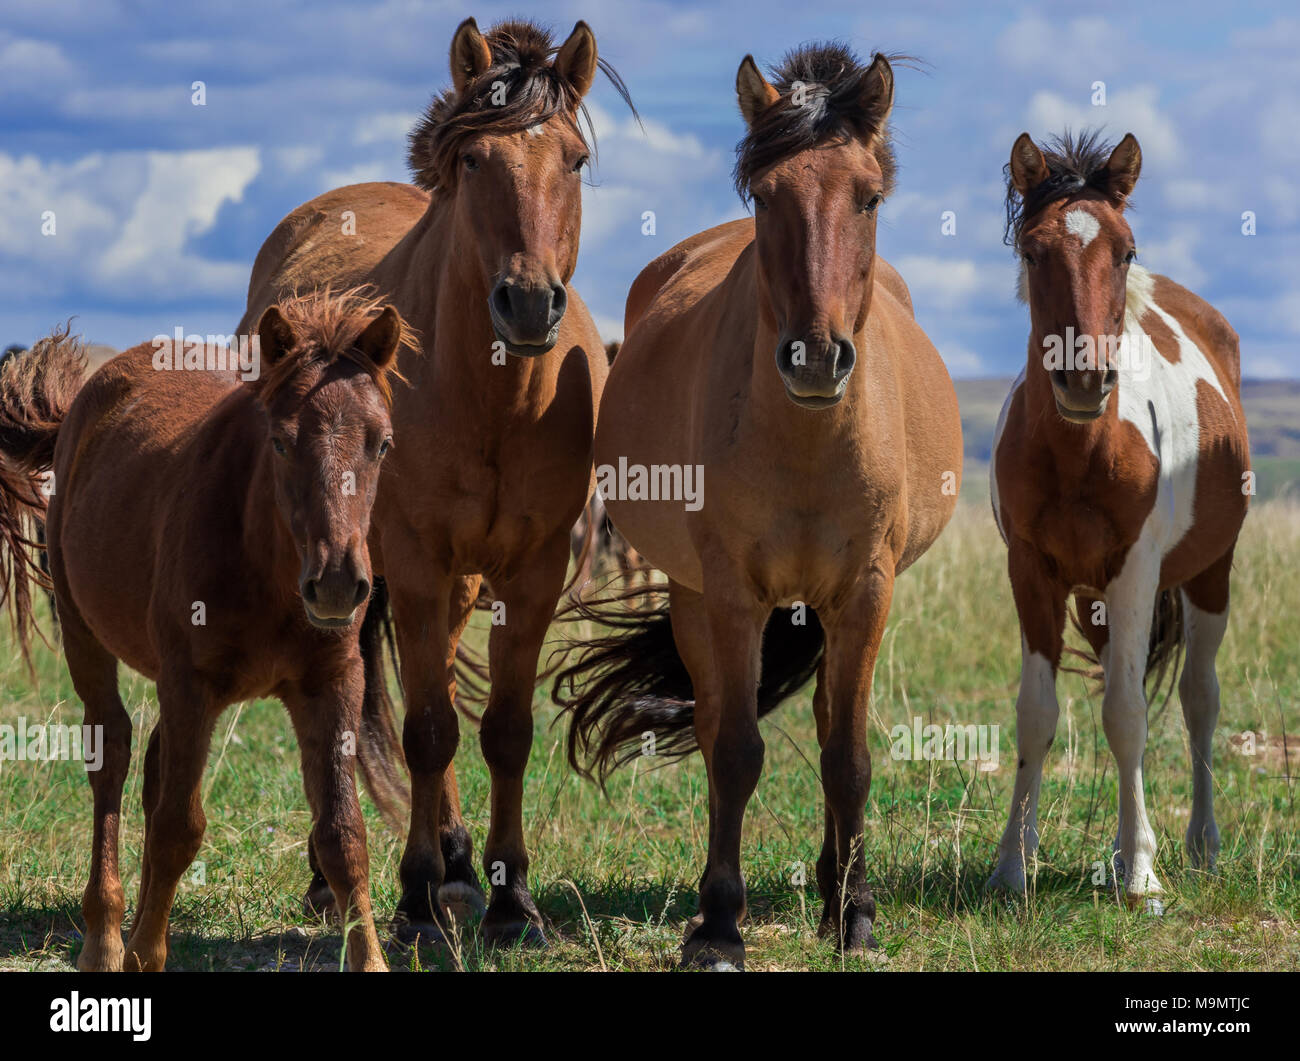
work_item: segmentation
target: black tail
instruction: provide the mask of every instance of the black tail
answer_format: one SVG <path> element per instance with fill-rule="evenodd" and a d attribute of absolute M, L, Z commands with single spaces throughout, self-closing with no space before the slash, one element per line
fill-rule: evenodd
<path fill-rule="evenodd" d="M 1148 709 L 1160 698 L 1162 712 L 1177 684 L 1185 646 L 1185 628 L 1180 589 L 1175 587 L 1159 591 L 1155 603 L 1149 639 L 1144 681 Z M 1063 669 L 1080 674 L 1094 682 L 1098 689 L 1104 689 L 1104 673 L 1098 656 L 1090 649 L 1083 651 L 1071 648 L 1069 652 L 1085 661 L 1085 666 L 1080 668 L 1067 667 Z M 1087 639 L 1077 602 L 1069 611 L 1071 623 L 1076 631 Z"/>
<path fill-rule="evenodd" d="M 358 743 L 358 760 L 367 789 L 384 819 L 400 833 L 405 827 L 410 796 L 402 747 L 396 726 L 395 708 L 388 691 L 384 661 L 385 644 L 396 666 L 396 651 L 393 639 L 387 587 L 383 577 L 375 577 L 367 610 L 360 633 L 360 647 L 363 660 L 365 678 L 360 739 Z"/>
<path fill-rule="evenodd" d="M 7 355 L 0 369 L 0 603 L 9 607 L 23 656 L 30 669 L 29 638 L 35 628 L 31 592 L 33 583 L 48 589 L 51 582 L 41 566 L 42 544 L 35 539 L 36 529 L 46 510 L 45 475 L 52 467 L 58 432 L 82 384 L 86 363 L 81 343 L 65 326 L 27 350 Z"/>
<path fill-rule="evenodd" d="M 578 773 L 604 785 L 611 772 L 642 754 L 644 734 L 653 732 L 655 759 L 667 762 L 683 757 L 695 749 L 693 690 L 689 674 L 675 647 L 667 598 L 661 585 L 628 589 L 604 601 L 572 603 L 561 611 L 561 620 L 593 622 L 613 632 L 581 643 L 576 659 L 558 672 L 552 690 L 553 700 L 572 716 L 567 741 L 569 761 Z M 768 621 L 763 634 L 758 716 L 765 716 L 814 677 L 824 650 L 824 634 L 816 613 L 802 610 L 803 623 L 796 623 L 794 609 L 776 609 Z"/>

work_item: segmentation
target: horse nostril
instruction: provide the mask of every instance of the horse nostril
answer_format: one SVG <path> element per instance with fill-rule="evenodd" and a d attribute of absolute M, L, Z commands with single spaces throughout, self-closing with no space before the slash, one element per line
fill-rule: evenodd
<path fill-rule="evenodd" d="M 504 319 L 508 319 L 512 316 L 511 309 L 511 303 L 509 286 L 504 282 L 499 282 L 494 289 L 492 295 L 492 305 L 498 315 Z"/>
<path fill-rule="evenodd" d="M 317 602 L 317 581 L 314 579 L 308 579 L 302 584 L 301 591 L 304 601 L 309 604 L 315 605 Z"/>
<path fill-rule="evenodd" d="M 838 341 L 834 371 L 834 379 L 839 380 L 846 378 L 852 371 L 856 362 L 856 349 L 851 340 L 846 339 Z"/>
<path fill-rule="evenodd" d="M 776 352 L 776 361 L 779 372 L 788 373 L 792 371 L 793 367 L 793 346 L 794 344 L 792 340 L 786 340 L 779 343 Z"/>
<path fill-rule="evenodd" d="M 564 316 L 567 306 L 567 291 L 565 285 L 557 283 L 552 289 L 552 297 L 550 311 L 548 316 L 549 322 L 552 326 L 560 321 Z"/>
<path fill-rule="evenodd" d="M 1104 372 L 1102 384 L 1104 391 L 1108 391 L 1114 388 L 1118 379 L 1118 369 L 1111 367 Z"/>
<path fill-rule="evenodd" d="M 1068 389 L 1068 379 L 1066 371 L 1062 369 L 1052 369 L 1050 372 L 1050 378 L 1052 382 L 1057 388 L 1064 389 Z"/>
<path fill-rule="evenodd" d="M 370 594 L 370 585 L 369 581 L 363 578 L 358 581 L 353 601 L 353 608 L 358 607 L 368 599 Z"/>

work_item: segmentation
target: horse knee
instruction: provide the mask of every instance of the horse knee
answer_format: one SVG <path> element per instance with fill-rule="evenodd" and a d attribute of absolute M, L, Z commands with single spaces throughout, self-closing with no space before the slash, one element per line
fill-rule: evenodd
<path fill-rule="evenodd" d="M 840 748 L 828 743 L 821 753 L 821 766 L 824 791 L 827 799 L 840 815 L 848 811 L 858 812 L 865 807 L 869 793 L 871 778 L 871 765 L 869 753 L 864 744 L 846 748 Z"/>
<path fill-rule="evenodd" d="M 459 727 L 454 708 L 448 703 L 423 712 L 408 712 L 403 728 L 403 751 L 409 767 L 415 773 L 431 774 L 443 772 L 453 760 L 459 739 Z"/>
<path fill-rule="evenodd" d="M 531 751 L 533 736 L 533 722 L 531 711 L 512 710 L 506 703 L 497 702 L 488 706 L 484 713 L 480 729 L 480 742 L 485 761 L 492 770 L 521 771 L 525 765 Z"/>
<path fill-rule="evenodd" d="M 721 727 L 715 740 L 713 748 L 713 777 L 721 792 L 742 794 L 746 797 L 754 791 L 761 775 L 765 754 L 765 746 L 756 724 L 753 722 L 741 729 Z"/>

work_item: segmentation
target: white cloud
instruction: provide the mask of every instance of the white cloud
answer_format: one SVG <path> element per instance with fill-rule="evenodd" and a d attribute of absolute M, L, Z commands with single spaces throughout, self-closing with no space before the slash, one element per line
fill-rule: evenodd
<path fill-rule="evenodd" d="M 71 163 L 43 163 L 31 155 L 16 159 L 0 153 L 0 267 L 7 282 L 40 286 L 46 296 L 81 287 L 109 295 L 172 298 L 191 292 L 209 297 L 241 293 L 247 281 L 248 264 L 214 262 L 190 250 L 191 240 L 212 230 L 223 203 L 239 200 L 260 169 L 258 149 L 243 147 L 191 151 L 95 153 Z M 54 211 L 55 235 L 42 235 L 42 214 Z"/>
<path fill-rule="evenodd" d="M 1074 131 L 1105 125 L 1107 138 L 1117 142 L 1124 133 L 1131 132 L 1138 138 L 1142 150 L 1144 164 L 1152 163 L 1172 169 L 1183 159 L 1181 140 L 1172 120 L 1158 106 L 1159 92 L 1154 86 L 1140 85 L 1109 93 L 1106 106 L 1098 107 L 1071 101 L 1051 91 L 1038 91 L 1031 97 L 1027 111 L 1027 121 L 1036 139 L 1048 134 L 1061 134 L 1067 127 Z"/>

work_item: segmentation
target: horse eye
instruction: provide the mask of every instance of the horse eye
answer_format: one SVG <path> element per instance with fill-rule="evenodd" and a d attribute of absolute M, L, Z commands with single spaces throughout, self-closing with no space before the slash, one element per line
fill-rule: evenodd
<path fill-rule="evenodd" d="M 573 172 L 578 173 L 587 165 L 589 158 L 587 155 L 583 155 L 576 163 L 573 168 Z"/>
<path fill-rule="evenodd" d="M 1035 258 L 1031 255 L 1027 253 L 1021 254 L 1024 262 L 1027 266 L 1032 266 L 1036 264 Z"/>
<path fill-rule="evenodd" d="M 756 210 L 763 210 L 767 208 L 767 205 L 764 199 L 760 196 L 756 194 L 752 194 L 751 197 Z"/>
<path fill-rule="evenodd" d="M 874 212 L 878 207 L 883 199 L 883 194 L 875 194 L 863 207 L 863 212 L 870 213 Z"/>
<path fill-rule="evenodd" d="M 389 452 L 392 440 L 389 438 L 385 438 L 378 448 L 378 457 L 381 459 Z"/>
<path fill-rule="evenodd" d="M 467 154 L 462 157 L 462 160 L 466 170 L 470 171 L 474 171 L 478 169 L 479 165 L 477 161 L 472 155 Z"/>
<path fill-rule="evenodd" d="M 287 451 L 284 443 L 279 437 L 271 437 L 272 446 L 276 454 L 283 457 L 287 455 Z"/>
<path fill-rule="evenodd" d="M 1130 264 L 1135 261 L 1137 254 L 1136 249 L 1130 249 L 1125 256 L 1124 259 L 1125 264 Z"/>

